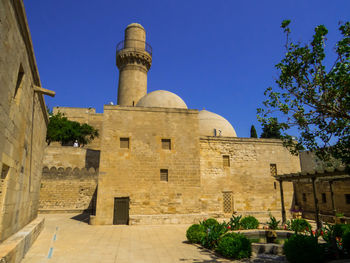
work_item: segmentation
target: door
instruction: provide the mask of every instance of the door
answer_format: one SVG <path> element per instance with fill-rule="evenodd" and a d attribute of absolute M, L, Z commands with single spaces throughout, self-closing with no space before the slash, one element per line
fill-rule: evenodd
<path fill-rule="evenodd" d="M 129 197 L 120 197 L 114 199 L 114 213 L 113 224 L 126 224 L 126 226 L 129 222 Z"/>

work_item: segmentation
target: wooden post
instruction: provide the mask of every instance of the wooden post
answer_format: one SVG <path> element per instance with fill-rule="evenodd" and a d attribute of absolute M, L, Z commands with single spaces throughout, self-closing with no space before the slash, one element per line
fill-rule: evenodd
<path fill-rule="evenodd" d="M 315 213 L 317 228 L 318 229 L 319 229 L 323 226 L 322 225 L 319 218 L 319 211 L 318 200 L 316 194 L 316 188 L 315 181 L 315 177 L 312 177 L 313 196 L 314 196 Z"/>
<path fill-rule="evenodd" d="M 282 186 L 283 181 L 281 180 L 279 180 L 280 189 L 281 199 L 281 205 L 282 219 L 282 223 L 285 224 L 286 222 L 286 213 L 284 203 L 283 184 Z"/>
<path fill-rule="evenodd" d="M 334 199 L 333 185 L 333 181 L 329 181 L 329 185 L 330 189 L 331 199 L 332 207 L 334 218 L 335 224 L 336 222 L 336 211 Z"/>

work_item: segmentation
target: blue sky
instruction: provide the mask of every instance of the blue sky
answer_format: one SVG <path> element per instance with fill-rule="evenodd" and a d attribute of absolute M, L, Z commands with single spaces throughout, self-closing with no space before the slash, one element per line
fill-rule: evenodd
<path fill-rule="evenodd" d="M 302 0 L 286 1 L 276 0 L 236 1 L 232 0 L 200 1 L 189 0 L 185 1 L 160 1 L 73 0 L 38 0 L 34 1 L 24 0 L 38 66 L 43 87 L 57 92 L 55 98 L 46 98 L 46 102 L 51 108 L 55 106 L 84 107 L 95 107 L 98 112 L 103 112 L 103 105 L 112 102 L 116 103 L 117 94 L 118 72 L 115 62 L 116 44 L 124 38 L 124 28 L 133 21 L 142 24 L 147 31 L 147 42 L 153 47 L 153 63 L 148 75 L 148 92 L 161 89 L 173 92 L 180 96 L 191 109 L 205 109 L 221 115 L 231 122 L 239 137 L 249 137 L 250 126 L 254 124 L 260 135 L 261 129 L 256 117 L 256 110 L 264 99 L 263 93 L 266 88 L 273 85 L 277 75 L 274 65 L 280 61 L 284 53 L 283 47 L 285 37 L 280 28 L 281 20 L 291 19 L 292 39 L 303 42 L 311 40 L 314 27 L 323 23 L 329 30 L 326 48 L 331 62 L 334 46 L 340 36 L 337 29 L 339 21 L 348 21 L 350 17 L 350 0 Z"/>

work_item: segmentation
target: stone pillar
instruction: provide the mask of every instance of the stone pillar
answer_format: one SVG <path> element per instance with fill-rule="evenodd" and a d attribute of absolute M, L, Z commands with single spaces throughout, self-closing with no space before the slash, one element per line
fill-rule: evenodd
<path fill-rule="evenodd" d="M 147 73 L 151 66 L 152 60 L 152 56 L 151 47 L 146 44 L 146 33 L 144 29 L 140 24 L 132 23 L 125 28 L 125 40 L 118 45 L 117 50 L 116 63 L 119 70 L 118 98 L 117 103 L 122 106 L 135 106 L 138 101 L 145 95 L 147 94 Z"/>

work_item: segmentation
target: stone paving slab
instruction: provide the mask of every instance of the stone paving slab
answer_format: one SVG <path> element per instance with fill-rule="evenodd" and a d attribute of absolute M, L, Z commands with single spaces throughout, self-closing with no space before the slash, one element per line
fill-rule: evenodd
<path fill-rule="evenodd" d="M 127 263 L 131 262 L 136 263 L 162 263 L 183 262 L 187 263 L 194 262 L 198 263 L 219 262 L 239 262 L 237 261 L 232 261 L 219 257 L 211 252 L 194 245 L 187 244 L 185 234 L 189 225 L 145 225 L 125 226 L 121 225 L 115 226 L 92 226 L 87 224 L 88 217 L 75 214 L 45 214 L 38 216 L 45 217 L 45 228 L 22 261 L 24 263 L 59 263 L 81 263 L 79 262 L 90 263 L 100 262 L 107 263 Z"/>

